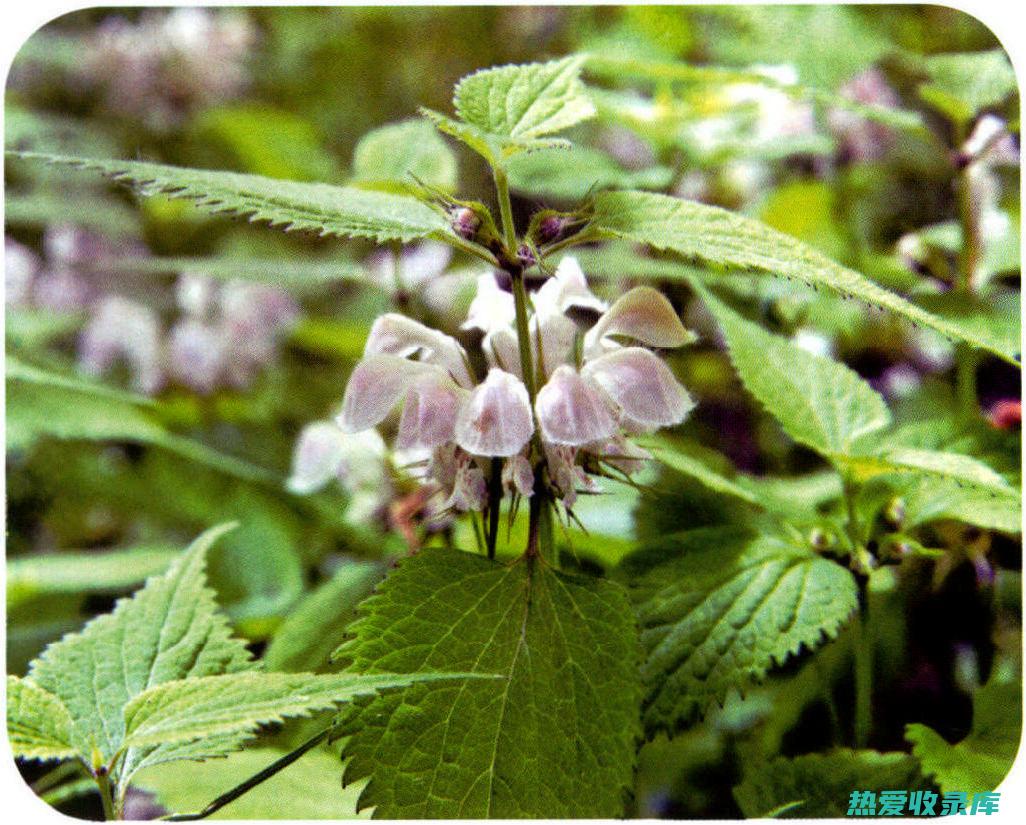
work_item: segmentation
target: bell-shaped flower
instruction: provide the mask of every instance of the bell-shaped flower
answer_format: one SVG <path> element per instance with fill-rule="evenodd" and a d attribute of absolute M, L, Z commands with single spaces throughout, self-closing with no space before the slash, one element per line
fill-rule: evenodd
<path fill-rule="evenodd" d="M 585 336 L 584 347 L 585 358 L 592 358 L 617 347 L 612 336 L 618 336 L 635 340 L 647 346 L 658 348 L 677 348 L 695 340 L 695 336 L 684 327 L 668 299 L 659 291 L 647 286 L 633 288 L 618 299 L 600 318 Z"/>
<path fill-rule="evenodd" d="M 530 497 L 533 493 L 534 473 L 529 460 L 523 452 L 509 458 L 504 464 L 501 476 L 503 488 L 506 493 L 516 493 L 525 497 Z"/>
<path fill-rule="evenodd" d="M 538 316 L 543 319 L 553 315 L 573 314 L 574 309 L 593 313 L 597 316 L 606 311 L 607 305 L 590 291 L 584 274 L 576 258 L 567 255 L 561 261 L 552 277 L 546 280 L 534 296 L 533 302 Z"/>
<path fill-rule="evenodd" d="M 663 361 L 648 350 L 638 347 L 625 347 L 586 362 L 583 369 L 584 375 L 597 383 L 617 405 L 625 418 L 638 423 L 644 428 L 657 428 L 681 423 L 694 406 L 694 402 Z"/>
<path fill-rule="evenodd" d="M 380 354 L 396 356 L 404 359 L 419 353 L 424 362 L 434 364 L 442 368 L 461 386 L 468 389 L 473 386 L 474 382 L 467 365 L 468 359 L 462 346 L 452 337 L 397 313 L 388 313 L 377 318 L 372 326 L 364 351 L 364 358 Z"/>
<path fill-rule="evenodd" d="M 534 424 L 527 391 L 522 381 L 514 375 L 497 368 L 491 368 L 485 381 L 475 388 L 461 408 L 456 421 L 455 433 L 456 443 L 465 450 L 473 455 L 494 457 L 515 455 L 524 447 L 534 433 Z"/>
<path fill-rule="evenodd" d="M 115 295 L 107 298 L 98 306 L 94 315 L 83 331 L 79 343 L 79 366 L 87 374 L 98 376 L 108 372 L 118 360 L 125 362 L 131 371 L 133 387 L 140 392 L 150 394 L 157 392 L 163 383 L 160 342 L 160 323 L 155 313 L 149 308 Z"/>
<path fill-rule="evenodd" d="M 543 439 L 554 444 L 579 446 L 609 438 L 617 431 L 617 422 L 603 393 L 571 367 L 563 365 L 557 368 L 536 397 L 536 409 Z"/>
<path fill-rule="evenodd" d="M 417 379 L 407 390 L 395 446 L 402 450 L 421 448 L 432 448 L 453 441 L 455 436 L 455 423 L 465 393 L 447 380 L 440 380 L 437 375 L 429 373 Z"/>
<path fill-rule="evenodd" d="M 454 391 L 459 390 L 446 372 L 437 365 L 409 360 L 395 355 L 377 354 L 365 358 L 358 364 L 351 375 L 344 394 L 341 411 L 336 420 L 343 432 L 354 433 L 368 429 L 383 421 L 413 387 L 417 386 L 414 403 L 418 405 L 420 396 L 427 392 L 428 382 L 433 383 L 435 387 Z M 411 442 L 425 435 L 429 429 L 420 414 L 412 413 L 408 423 Z M 419 428 L 423 421 L 424 429 Z"/>

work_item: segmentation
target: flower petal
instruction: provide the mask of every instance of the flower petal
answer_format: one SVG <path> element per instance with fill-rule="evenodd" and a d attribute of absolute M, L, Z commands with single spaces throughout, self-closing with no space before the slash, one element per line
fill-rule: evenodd
<path fill-rule="evenodd" d="M 425 375 L 414 383 L 407 392 L 395 446 L 399 449 L 432 448 L 453 441 L 456 418 L 464 395 L 450 380 L 439 381 L 438 375 Z"/>
<path fill-rule="evenodd" d="M 467 368 L 467 358 L 462 346 L 454 338 L 397 313 L 388 313 L 377 318 L 373 324 L 364 349 L 364 356 L 384 354 L 406 358 L 422 350 L 426 361 L 436 364 L 444 369 L 462 386 L 469 388 L 475 384 Z"/>
<path fill-rule="evenodd" d="M 515 305 L 512 293 L 500 289 L 492 272 L 488 271 L 477 276 L 477 292 L 469 308 L 466 321 L 462 324 L 461 330 L 478 329 L 486 333 L 512 325 L 515 319 Z"/>
<path fill-rule="evenodd" d="M 475 388 L 461 408 L 456 423 L 455 433 L 457 443 L 469 453 L 481 456 L 510 456 L 519 452 L 532 436 L 534 428 L 527 390 L 519 378 L 500 369 L 492 368 L 483 384 Z"/>
<path fill-rule="evenodd" d="M 359 362 L 351 375 L 345 391 L 341 411 L 335 420 L 343 432 L 354 433 L 370 428 L 381 422 L 397 404 L 412 384 L 426 375 L 433 375 L 438 382 L 446 380 L 446 375 L 439 367 L 421 362 L 411 361 L 394 355 L 378 354 L 366 358 Z"/>
<path fill-rule="evenodd" d="M 537 365 L 540 350 L 542 371 L 544 376 L 550 375 L 561 365 L 569 363 L 573 357 L 575 343 L 578 330 L 573 321 L 562 315 L 536 316 L 531 321 L 531 331 L 535 349 L 535 361 Z"/>
<path fill-rule="evenodd" d="M 695 341 L 695 336 L 684 327 L 668 299 L 660 292 L 652 287 L 640 286 L 629 291 L 618 299 L 587 334 L 585 342 L 585 357 L 595 357 L 603 352 L 603 339 L 614 334 L 631 338 L 651 347 L 674 348 Z"/>
<path fill-rule="evenodd" d="M 490 367 L 496 367 L 513 374 L 522 379 L 518 341 L 513 330 L 507 327 L 495 330 L 487 334 L 481 344 Z"/>
<path fill-rule="evenodd" d="M 584 273 L 574 256 L 567 256 L 562 259 L 553 276 L 547 280 L 535 294 L 533 302 L 539 316 L 561 315 L 575 308 L 593 311 L 597 314 L 605 312 L 608 306 L 589 290 Z"/>
<path fill-rule="evenodd" d="M 293 456 L 291 475 L 286 483 L 287 488 L 294 493 L 301 495 L 309 494 L 321 488 L 337 475 L 344 456 L 344 433 L 332 422 L 322 421 L 307 425 L 301 432 Z"/>
<path fill-rule="evenodd" d="M 591 385 L 569 366 L 560 366 L 553 373 L 550 379 L 538 393 L 536 401 L 536 409 L 543 439 L 556 444 L 578 446 L 608 438 L 616 432 L 617 424 L 606 400 L 598 389 Z"/>
<path fill-rule="evenodd" d="M 666 364 L 649 351 L 638 347 L 628 347 L 613 351 L 590 361 L 584 366 L 584 374 L 594 379 L 618 405 L 626 417 L 646 426 L 666 426 L 681 423 L 695 404 L 684 388 L 679 384 Z"/>

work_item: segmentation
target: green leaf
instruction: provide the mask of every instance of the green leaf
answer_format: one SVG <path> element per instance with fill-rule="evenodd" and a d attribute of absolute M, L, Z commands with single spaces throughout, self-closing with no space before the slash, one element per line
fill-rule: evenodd
<path fill-rule="evenodd" d="M 134 185 L 143 196 L 167 192 L 171 197 L 192 199 L 198 208 L 211 213 L 245 216 L 252 222 L 264 222 L 283 229 L 315 232 L 319 235 L 366 238 L 381 242 L 392 240 L 404 243 L 427 237 L 442 239 L 451 235 L 448 224 L 442 215 L 414 198 L 404 195 L 347 187 L 275 179 L 254 175 L 178 167 L 151 163 L 29 153 L 12 153 L 17 157 L 97 171 L 115 181 Z"/>
<path fill-rule="evenodd" d="M 66 596 L 74 594 L 105 593 L 116 593 L 141 584 L 147 577 L 164 571 L 181 552 L 180 548 L 156 546 L 152 547 L 136 547 L 103 552 L 63 552 L 44 555 L 32 555 L 9 559 L 6 566 L 6 590 L 8 610 L 13 609 L 39 596 Z"/>
<path fill-rule="evenodd" d="M 80 633 L 70 634 L 48 648 L 29 665 L 29 679 L 58 698 L 68 710 L 72 721 L 71 744 L 88 765 L 96 756 L 108 766 L 125 745 L 126 725 L 123 708 L 131 699 L 154 686 L 180 679 L 243 671 L 256 667 L 242 641 L 232 638 L 225 618 L 220 614 L 204 575 L 207 550 L 232 524 L 207 530 L 163 575 L 150 579 L 142 590 L 117 603 L 112 613 L 93 618 Z M 139 767 L 181 757 L 173 745 L 159 748 L 129 748 L 118 765 L 115 781 L 124 784 Z"/>
<path fill-rule="evenodd" d="M 66 313 L 20 307 L 7 306 L 5 314 L 5 337 L 9 348 L 28 350 L 36 350 L 41 349 L 54 340 L 62 338 L 76 331 L 82 324 L 85 318 L 83 313 Z"/>
<path fill-rule="evenodd" d="M 897 487 L 905 503 L 906 513 L 905 522 L 906 528 L 916 527 L 940 519 L 953 519 L 971 525 L 1015 535 L 1021 533 L 1022 525 L 1021 495 L 1013 489 L 1007 494 L 1001 495 L 966 487 L 958 482 L 935 478 L 913 477 Z"/>
<path fill-rule="evenodd" d="M 860 454 L 839 459 L 856 479 L 864 481 L 879 475 L 895 473 L 929 477 L 953 482 L 995 496 L 1016 498 L 1017 491 L 999 474 L 985 464 L 973 458 L 958 453 L 908 448 L 892 448 L 885 445 L 875 454 Z"/>
<path fill-rule="evenodd" d="M 973 723 L 969 735 L 953 745 L 925 724 L 907 724 L 905 731 L 906 739 L 913 745 L 913 754 L 920 761 L 924 774 L 934 777 L 943 792 L 961 791 L 971 794 L 995 789 L 1007 775 L 1018 752 L 1021 729 L 1022 696 L 1019 676 L 1004 680 L 996 673 L 987 685 L 977 690 L 973 703 Z"/>
<path fill-rule="evenodd" d="M 331 654 L 343 640 L 346 626 L 356 617 L 356 604 L 370 594 L 382 575 L 381 567 L 375 563 L 351 561 L 342 565 L 328 581 L 321 585 L 290 610 L 285 620 L 276 631 L 265 652 L 263 659 L 267 670 L 288 671 L 315 671 L 323 669 L 328 663 Z"/>
<path fill-rule="evenodd" d="M 803 647 L 812 648 L 835 635 L 857 607 L 857 589 L 850 571 L 813 553 L 808 548 L 774 536 L 760 535 L 743 528 L 715 527 L 691 530 L 654 542 L 626 560 L 622 572 L 628 579 L 641 626 L 641 640 L 647 656 L 641 671 L 645 683 L 644 722 L 650 736 L 661 730 L 672 733 L 697 719 L 712 702 L 722 701 L 731 689 L 743 690 Z"/>
<path fill-rule="evenodd" d="M 762 504 L 758 496 L 748 489 L 738 484 L 733 480 L 717 472 L 699 459 L 676 448 L 673 442 L 664 437 L 654 436 L 638 440 L 639 445 L 651 451 L 654 459 L 672 470 L 694 479 L 714 492 L 733 497 L 745 502 L 761 508 Z"/>
<path fill-rule="evenodd" d="M 596 196 L 592 231 L 600 237 L 617 238 L 647 244 L 659 250 L 668 250 L 687 259 L 705 265 L 767 274 L 794 279 L 814 287 L 822 286 L 846 296 L 857 298 L 873 306 L 889 310 L 915 323 L 935 330 L 948 337 L 985 349 L 1018 366 L 1016 352 L 979 330 L 970 330 L 950 319 L 941 318 L 872 282 L 862 275 L 835 262 L 803 243 L 754 220 L 720 208 L 659 194 L 633 191 L 602 192 Z"/>
<path fill-rule="evenodd" d="M 544 136 L 558 133 L 593 115 L 594 109 L 580 80 L 580 73 L 584 60 L 583 56 L 572 56 L 550 62 L 507 66 L 479 71 L 462 79 L 456 86 L 453 102 L 458 115 L 464 122 L 486 134 L 500 136 L 516 143 L 528 143 Z"/>
<path fill-rule="evenodd" d="M 152 399 L 108 387 L 98 383 L 36 367 L 9 355 L 6 360 L 7 396 L 7 450 L 26 450 L 42 438 L 92 441 L 121 440 L 154 445 L 243 480 L 258 482 L 275 481 L 274 475 L 245 461 L 221 453 L 201 443 L 169 432 L 153 412 L 157 405 Z"/>
<path fill-rule="evenodd" d="M 356 145 L 353 157 L 353 181 L 361 184 L 402 191 L 414 188 L 417 180 L 448 192 L 454 191 L 457 185 L 458 167 L 454 153 L 431 125 L 423 120 L 415 119 L 386 125 L 365 134 Z"/>
<path fill-rule="evenodd" d="M 926 57 L 924 63 L 930 81 L 919 87 L 920 96 L 928 103 L 956 122 L 965 123 L 981 111 L 998 105 L 1015 92 L 1017 88 L 1015 73 L 1005 52 L 1000 49 L 978 52 L 937 54 Z"/>
<path fill-rule="evenodd" d="M 305 716 L 384 689 L 404 687 L 416 682 L 461 679 L 466 674 L 330 674 L 244 672 L 183 679 L 159 684 L 131 698 L 124 708 L 127 746 L 138 748 L 203 739 L 211 741 L 200 745 L 205 757 L 218 756 L 235 749 L 246 739 L 252 736 L 261 724 L 283 721 L 287 717 Z M 200 758 L 194 751 L 192 758 Z"/>
<path fill-rule="evenodd" d="M 29 193 L 9 192 L 6 196 L 4 207 L 4 217 L 9 224 L 15 226 L 43 227 L 56 222 L 69 222 L 88 230 L 102 234 L 110 238 L 137 238 L 141 233 L 141 223 L 138 213 L 122 202 L 111 197 L 85 191 L 60 189 L 53 191 L 41 187 Z"/>
<path fill-rule="evenodd" d="M 794 440 L 830 457 L 849 454 L 857 439 L 888 425 L 891 415 L 881 396 L 847 366 L 811 353 L 743 318 L 704 289 L 698 286 L 700 294 L 722 330 L 728 346 L 731 360 L 743 384 Z"/>
<path fill-rule="evenodd" d="M 208 818 L 243 820 L 276 819 L 352 819 L 369 817 L 370 812 L 358 814 L 355 805 L 365 783 L 357 783 L 342 789 L 339 780 L 341 765 L 337 754 L 327 748 L 317 748 Z M 170 811 L 187 812 L 199 810 L 225 791 L 249 778 L 286 755 L 287 751 L 269 747 L 248 749 L 230 755 L 216 763 L 216 771 L 208 762 L 182 761 L 141 771 L 136 777 L 135 786 L 155 794 L 158 801 Z"/>
<path fill-rule="evenodd" d="M 418 686 L 352 706 L 358 710 L 347 717 L 345 731 L 352 734 L 342 754 L 350 759 L 344 780 L 372 777 L 359 806 L 376 806 L 375 816 L 390 818 L 483 817 L 612 817 L 622 815 L 626 790 L 631 780 L 638 726 L 637 642 L 633 619 L 623 591 L 610 581 L 566 576 L 525 557 L 505 565 L 456 551 L 432 548 L 401 562 L 364 606 L 365 614 L 352 628 L 357 636 L 341 650 L 357 672 L 419 672 L 442 670 L 501 673 L 509 679 Z"/>
<path fill-rule="evenodd" d="M 855 790 L 877 793 L 886 790 L 910 791 L 929 787 L 920 774 L 916 760 L 907 754 L 898 752 L 882 753 L 875 751 L 837 749 L 823 753 L 806 754 L 792 759 L 778 757 L 768 761 L 747 763 L 744 779 L 733 791 L 734 797 L 746 818 L 763 818 L 787 805 L 787 813 L 799 817 L 846 818 L 850 794 Z"/>
<path fill-rule="evenodd" d="M 72 742 L 73 721 L 67 709 L 60 699 L 37 685 L 34 681 L 13 676 L 7 676 L 7 704 L 8 738 L 15 756 L 43 760 L 72 758 L 77 752 Z"/>
<path fill-rule="evenodd" d="M 672 171 L 668 167 L 658 166 L 636 171 L 625 169 L 609 156 L 595 149 L 574 145 L 569 150 L 549 149 L 515 155 L 509 161 L 507 169 L 511 188 L 516 191 L 538 196 L 570 201 L 580 200 L 592 190 L 616 188 L 662 189 L 671 183 Z"/>

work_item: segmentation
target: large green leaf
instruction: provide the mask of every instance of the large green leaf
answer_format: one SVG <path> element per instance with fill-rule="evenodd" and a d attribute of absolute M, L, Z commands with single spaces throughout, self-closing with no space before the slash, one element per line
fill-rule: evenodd
<path fill-rule="evenodd" d="M 372 777 L 359 805 L 376 807 L 376 816 L 393 818 L 474 817 L 613 817 L 621 815 L 634 763 L 640 694 L 636 633 L 628 602 L 619 586 L 602 580 L 569 577 L 525 558 L 504 565 L 461 552 L 432 548 L 402 562 L 365 606 L 366 614 L 352 627 L 357 636 L 342 649 L 356 671 L 424 672 L 441 669 L 505 674 L 508 679 L 466 681 L 461 684 L 416 685 L 401 692 L 354 705 L 359 711 L 348 717 L 345 731 L 352 734 L 342 754 L 350 758 L 345 781 Z"/>
<path fill-rule="evenodd" d="M 785 814 L 800 817 L 843 818 L 847 815 L 850 796 L 853 791 L 878 793 L 887 790 L 911 791 L 928 787 L 921 776 L 915 759 L 903 752 L 883 753 L 875 751 L 838 749 L 822 753 L 807 754 L 791 759 L 779 757 L 768 761 L 747 764 L 744 779 L 732 792 L 746 818 L 760 818 Z"/>
<path fill-rule="evenodd" d="M 809 352 L 743 318 L 703 288 L 700 293 L 724 334 L 732 362 L 743 384 L 794 440 L 828 456 L 849 454 L 858 439 L 887 425 L 890 421 L 890 413 L 881 396 L 847 366 Z"/>
<path fill-rule="evenodd" d="M 975 793 L 995 789 L 1008 773 L 1018 752 L 1021 729 L 1022 709 L 1021 682 L 1019 676 L 1005 679 L 996 674 L 987 685 L 979 689 L 974 697 L 972 729 L 966 737 L 952 745 L 934 730 L 923 724 L 906 725 L 906 737 L 913 747 L 913 752 L 920 762 L 924 773 L 935 778 L 942 791 Z"/>
<path fill-rule="evenodd" d="M 741 690 L 803 647 L 811 648 L 834 636 L 857 607 L 857 589 L 851 573 L 836 563 L 815 555 L 805 546 L 740 528 L 713 527 L 691 530 L 650 544 L 625 561 L 622 572 L 629 582 L 641 626 L 641 638 L 647 657 L 641 669 L 646 689 L 644 720 L 649 735 L 662 730 L 672 732 L 694 721 L 713 701 L 722 701 L 730 689 Z"/>
<path fill-rule="evenodd" d="M 891 311 L 917 324 L 931 328 L 946 336 L 987 350 L 1016 365 L 1017 349 L 1010 351 L 1004 342 L 987 337 L 984 330 L 964 328 L 955 321 L 937 316 L 874 283 L 862 275 L 835 262 L 803 243 L 754 220 L 721 208 L 659 194 L 633 191 L 602 192 L 596 198 L 592 231 L 600 237 L 615 238 L 647 244 L 659 250 L 668 250 L 689 260 L 716 267 L 769 274 L 794 279 L 815 287 L 825 287 L 846 296 L 857 298 L 873 306 Z"/>
<path fill-rule="evenodd" d="M 451 235 L 447 221 L 441 214 L 410 196 L 356 188 L 275 179 L 254 175 L 178 167 L 151 163 L 29 153 L 13 153 L 19 157 L 96 171 L 116 181 L 133 185 L 144 195 L 166 193 L 174 197 L 192 199 L 199 208 L 215 214 L 235 214 L 285 229 L 309 231 L 322 235 L 366 238 L 381 242 L 392 240 L 406 242 L 431 236 L 440 239 Z"/>
<path fill-rule="evenodd" d="M 838 459 L 854 478 L 863 481 L 878 475 L 903 474 L 949 481 L 985 493 L 1003 498 L 1019 499 L 1018 491 L 1010 485 L 1006 479 L 982 462 L 968 456 L 951 452 L 907 448 L 889 447 L 885 444 L 872 454 L 859 454 Z"/>
<path fill-rule="evenodd" d="M 511 189 L 531 195 L 571 201 L 579 200 L 591 191 L 613 188 L 663 189 L 671 182 L 672 170 L 662 165 L 639 170 L 629 170 L 622 167 L 611 157 L 596 149 L 576 145 L 568 149 L 547 149 L 516 155 L 509 160 L 508 167 Z"/>

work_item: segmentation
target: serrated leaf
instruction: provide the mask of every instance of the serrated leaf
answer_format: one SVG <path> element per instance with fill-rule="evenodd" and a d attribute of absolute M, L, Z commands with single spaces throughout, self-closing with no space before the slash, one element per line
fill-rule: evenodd
<path fill-rule="evenodd" d="M 29 679 L 61 700 L 73 720 L 71 743 L 88 765 L 95 751 L 106 765 L 124 748 L 126 731 L 123 708 L 132 698 L 157 685 L 179 679 L 242 671 L 256 667 L 242 641 L 232 638 L 225 617 L 218 611 L 213 592 L 207 587 L 204 572 L 207 550 L 233 525 L 224 525 L 203 533 L 165 574 L 150 579 L 142 590 L 116 604 L 114 611 L 91 620 L 81 632 L 70 634 L 47 648 L 29 667 Z M 173 745 L 160 748 L 130 748 L 119 763 L 116 778 L 122 784 L 141 766 L 179 757 Z"/>
<path fill-rule="evenodd" d="M 998 105 L 1017 90 L 1015 73 L 1004 50 L 994 49 L 990 51 L 938 54 L 925 58 L 924 65 L 929 78 L 928 82 L 919 88 L 920 97 L 956 122 L 970 121 L 980 111 Z"/>
<path fill-rule="evenodd" d="M 922 724 L 908 724 L 905 729 L 906 739 L 913 745 L 913 753 L 921 764 L 924 774 L 934 778 L 943 792 L 963 792 L 971 794 L 994 790 L 1007 775 L 1017 755 L 1021 731 L 1022 705 L 1021 683 L 1019 677 L 1004 680 L 996 673 L 987 685 L 977 690 L 973 703 L 973 719 L 971 732 L 957 743 L 951 744 L 930 727 Z"/>
<path fill-rule="evenodd" d="M 596 197 L 592 231 L 600 237 L 615 238 L 647 244 L 705 265 L 767 274 L 794 279 L 814 287 L 823 287 L 897 314 L 915 323 L 935 330 L 948 337 L 989 351 L 1018 367 L 1017 350 L 1009 351 L 1001 340 L 993 340 L 981 330 L 966 329 L 953 320 L 942 318 L 879 286 L 862 275 L 837 263 L 805 244 L 756 221 L 721 208 L 659 194 L 633 191 L 600 192 Z"/>
<path fill-rule="evenodd" d="M 124 708 L 127 746 L 137 748 L 198 740 L 210 740 L 216 744 L 204 753 L 206 757 L 222 755 L 236 748 L 261 725 L 332 708 L 358 697 L 419 682 L 467 678 L 466 674 L 434 673 L 410 674 L 332 674 L 244 672 L 183 679 L 159 684 L 131 698 Z"/>
<path fill-rule="evenodd" d="M 571 577 L 522 558 L 505 566 L 462 552 L 433 548 L 403 560 L 364 607 L 366 613 L 353 628 L 357 636 L 342 650 L 357 671 L 419 672 L 441 670 L 503 673 L 507 680 L 417 686 L 361 704 L 346 719 L 346 732 L 352 734 L 342 754 L 350 759 L 345 776 L 347 782 L 371 776 L 359 806 L 376 806 L 375 816 L 391 818 L 474 817 L 611 817 L 621 815 L 634 761 L 638 724 L 637 641 L 629 606 L 621 588 L 608 581 Z"/>
<path fill-rule="evenodd" d="M 499 136 L 517 143 L 524 143 L 562 131 L 593 115 L 594 109 L 580 80 L 580 73 L 584 60 L 581 55 L 548 62 L 506 66 L 482 70 L 463 78 L 456 86 L 453 102 L 458 116 L 466 123 L 486 134 Z"/>
<path fill-rule="evenodd" d="M 34 681 L 8 675 L 7 680 L 7 717 L 8 737 L 14 756 L 44 760 L 72 758 L 77 752 L 72 742 L 73 721 L 67 709 L 58 697 L 38 686 Z"/>
<path fill-rule="evenodd" d="M 793 439 L 829 457 L 849 454 L 857 440 L 886 426 L 891 421 L 890 413 L 882 397 L 851 369 L 842 364 L 811 353 L 743 318 L 700 286 L 700 294 L 722 330 L 727 343 L 731 360 L 743 384 Z"/>
<path fill-rule="evenodd" d="M 358 237 L 383 242 L 392 240 L 404 243 L 427 237 L 443 238 L 451 234 L 443 215 L 410 196 L 355 188 L 275 179 L 254 175 L 178 167 L 151 163 L 29 153 L 12 153 L 17 157 L 97 171 L 115 181 L 132 185 L 143 195 L 165 193 L 175 198 L 190 198 L 199 209 L 216 214 L 232 214 L 246 217 L 252 222 L 265 222 L 275 227 L 314 232 L 321 236 Z"/>
<path fill-rule="evenodd" d="M 953 482 L 995 496 L 1016 496 L 1017 491 L 999 474 L 985 464 L 969 456 L 951 452 L 907 448 L 889 447 L 885 445 L 877 453 L 853 455 L 839 459 L 853 476 L 861 481 L 880 475 L 894 473 L 931 477 Z"/>
<path fill-rule="evenodd" d="M 905 522 L 906 528 L 916 527 L 940 519 L 951 519 L 982 528 L 1018 535 L 1022 529 L 1022 516 L 1021 497 L 1018 491 L 1013 490 L 1004 496 L 967 487 L 956 482 L 937 478 L 912 477 L 896 486 L 905 504 L 906 513 Z"/>
<path fill-rule="evenodd" d="M 415 186 L 417 180 L 448 192 L 456 190 L 458 170 L 455 154 L 431 125 L 423 120 L 408 120 L 383 126 L 365 134 L 356 145 L 353 157 L 353 180 L 358 183 L 403 191 Z"/>
<path fill-rule="evenodd" d="M 509 159 L 507 168 L 511 189 L 532 195 L 571 201 L 581 200 L 589 191 L 616 188 L 661 189 L 669 185 L 673 171 L 666 166 L 657 166 L 635 171 L 622 168 L 613 158 L 595 149 L 576 145 L 567 150 L 550 149 L 518 154 Z"/>
<path fill-rule="evenodd" d="M 641 668 L 646 690 L 643 718 L 649 736 L 661 730 L 671 733 L 695 720 L 713 702 L 722 701 L 731 689 L 742 690 L 803 647 L 812 648 L 835 635 L 857 607 L 857 589 L 852 575 L 844 567 L 813 554 L 808 548 L 774 536 L 756 534 L 746 529 L 716 527 L 691 530 L 651 544 L 624 561 L 624 569 L 636 607 L 646 659 Z"/>
<path fill-rule="evenodd" d="M 733 480 L 717 472 L 699 459 L 676 448 L 669 439 L 654 436 L 637 440 L 639 445 L 652 452 L 653 458 L 672 470 L 694 479 L 710 490 L 738 499 L 761 508 L 762 504 L 758 496 Z"/>
<path fill-rule="evenodd" d="M 853 791 L 869 791 L 876 794 L 884 790 L 910 791 L 929 787 L 920 774 L 916 760 L 907 754 L 898 752 L 882 753 L 875 751 L 837 749 L 823 753 L 806 754 L 792 759 L 778 757 L 768 761 L 747 763 L 744 780 L 733 789 L 734 797 L 746 818 L 763 818 L 787 805 L 787 813 L 798 817 L 843 818 L 847 815 L 849 798 Z"/>
<path fill-rule="evenodd" d="M 270 819 L 352 819 L 369 817 L 369 812 L 358 814 L 356 810 L 357 798 L 363 787 L 361 782 L 341 790 L 339 779 L 341 765 L 337 754 L 326 748 L 317 748 L 209 817 L 213 819 L 253 820 Z M 135 786 L 155 794 L 158 801 L 170 811 L 187 812 L 200 810 L 220 794 L 251 777 L 287 754 L 286 750 L 268 748 L 251 748 L 230 755 L 216 763 L 215 771 L 208 762 L 182 761 L 142 771 L 136 777 Z"/>

